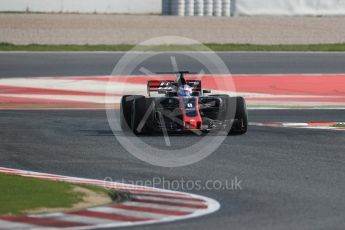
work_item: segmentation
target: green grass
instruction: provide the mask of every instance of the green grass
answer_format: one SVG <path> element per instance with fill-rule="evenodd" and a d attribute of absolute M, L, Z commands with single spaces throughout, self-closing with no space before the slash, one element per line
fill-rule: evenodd
<path fill-rule="evenodd" d="M 206 44 L 208 47 L 214 51 L 335 51 L 345 51 L 345 43 L 340 43 L 342 44 L 323 44 L 301 45 L 262 45 L 240 44 Z"/>
<path fill-rule="evenodd" d="M 30 210 L 34 210 L 40 208 L 71 208 L 73 205 L 83 201 L 84 194 L 79 192 L 74 192 L 73 189 L 75 185 L 63 182 L 53 181 L 31 178 L 12 175 L 0 174 L 0 215 L 9 214 L 23 214 Z M 103 188 L 94 186 L 84 185 L 77 185 L 92 190 L 99 193 L 107 193 L 112 198 L 117 201 L 122 201 L 125 197 L 122 193 L 114 191 L 108 191 Z"/>
<path fill-rule="evenodd" d="M 136 46 L 135 49 L 137 51 L 154 51 L 158 52 L 169 51 L 208 51 L 208 49 L 215 51 L 331 51 L 340 51 L 345 52 L 345 43 L 341 43 L 339 44 L 324 44 L 302 45 L 264 45 L 242 44 L 205 44 L 205 46 L 201 45 L 166 45 L 144 46 Z M 126 44 L 114 45 L 40 45 L 36 44 L 24 45 L 16 45 L 8 43 L 0 43 L 0 51 L 128 51 L 134 48 L 134 46 Z"/>
<path fill-rule="evenodd" d="M 15 45 L 8 43 L 0 43 L 0 51 L 126 51 L 131 49 L 135 46 L 131 45 L 40 45 L 36 44 L 24 45 Z"/>

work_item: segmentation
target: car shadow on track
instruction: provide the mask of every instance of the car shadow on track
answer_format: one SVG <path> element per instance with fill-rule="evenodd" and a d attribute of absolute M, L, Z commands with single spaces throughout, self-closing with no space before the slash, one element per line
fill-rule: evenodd
<path fill-rule="evenodd" d="M 112 130 L 108 130 L 96 129 L 94 130 L 91 129 L 87 130 L 80 130 L 80 131 L 85 133 L 85 136 L 132 136 L 135 134 L 121 131 L 117 131 L 113 132 Z M 200 134 L 201 135 L 191 132 L 182 132 L 184 133 L 178 132 L 169 132 L 169 136 L 189 136 L 194 137 L 192 136 L 198 137 L 202 137 L 210 135 L 211 136 L 227 136 L 223 133 L 213 132 L 204 132 Z M 136 136 L 145 137 L 160 137 L 164 136 L 163 133 L 157 132 L 153 133 L 136 135 Z M 230 135 L 226 135 L 228 136 L 238 136 L 238 134 L 230 134 Z"/>

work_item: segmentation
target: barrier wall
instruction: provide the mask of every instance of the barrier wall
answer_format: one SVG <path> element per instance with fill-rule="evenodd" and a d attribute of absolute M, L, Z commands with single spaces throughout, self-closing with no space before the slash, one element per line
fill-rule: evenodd
<path fill-rule="evenodd" d="M 84 13 L 108 13 L 131 14 L 160 14 L 184 16 L 184 15 L 193 16 L 221 16 L 240 15 L 292 15 L 311 15 L 315 16 L 320 15 L 345 15 L 345 0 L 0 0 L 0 11 L 5 12 L 43 12 Z"/>
<path fill-rule="evenodd" d="M 235 15 L 267 15 L 290 16 L 298 15 L 302 16 L 335 15 L 345 15 L 345 0 L 235 0 L 236 4 Z"/>
<path fill-rule="evenodd" d="M 19 12 L 44 12 L 83 13 L 108 13 L 131 14 L 161 14 L 162 10 L 162 0 L 0 0 L 0 11 L 5 12 L 12 12 L 10 11 Z"/>

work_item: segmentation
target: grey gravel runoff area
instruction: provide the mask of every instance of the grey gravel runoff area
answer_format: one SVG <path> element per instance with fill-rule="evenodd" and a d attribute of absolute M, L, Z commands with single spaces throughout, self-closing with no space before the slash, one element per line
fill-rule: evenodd
<path fill-rule="evenodd" d="M 2 13 L 0 17 L 0 42 L 18 44 L 136 44 L 151 38 L 170 35 L 186 37 L 205 43 L 264 44 L 309 44 L 332 43 L 345 43 L 345 17 L 219 17 L 181 17 L 150 15 L 129 15 L 63 14 L 18 14 Z"/>

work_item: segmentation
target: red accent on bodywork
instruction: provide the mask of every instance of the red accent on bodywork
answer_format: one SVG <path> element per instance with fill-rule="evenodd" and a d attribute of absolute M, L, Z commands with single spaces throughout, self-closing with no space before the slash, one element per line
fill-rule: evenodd
<path fill-rule="evenodd" d="M 162 81 L 150 80 L 152 81 L 148 81 L 148 87 L 153 88 L 158 88 L 160 86 L 161 82 Z"/>

